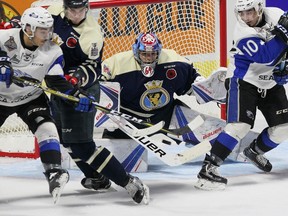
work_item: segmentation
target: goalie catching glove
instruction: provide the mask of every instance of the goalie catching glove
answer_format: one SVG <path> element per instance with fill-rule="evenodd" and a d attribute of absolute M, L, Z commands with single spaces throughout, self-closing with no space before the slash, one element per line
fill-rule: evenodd
<path fill-rule="evenodd" d="M 275 81 L 278 85 L 283 85 L 287 83 L 288 81 L 288 60 L 284 60 L 282 61 L 277 65 L 276 66 L 273 71 L 273 77 Z"/>

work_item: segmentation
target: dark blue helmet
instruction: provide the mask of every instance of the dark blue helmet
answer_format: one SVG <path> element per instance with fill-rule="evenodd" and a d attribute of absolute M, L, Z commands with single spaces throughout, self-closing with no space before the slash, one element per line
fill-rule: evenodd
<path fill-rule="evenodd" d="M 69 8 L 75 8 L 86 7 L 84 6 L 88 7 L 89 1 L 87 0 L 64 0 L 64 7 Z"/>

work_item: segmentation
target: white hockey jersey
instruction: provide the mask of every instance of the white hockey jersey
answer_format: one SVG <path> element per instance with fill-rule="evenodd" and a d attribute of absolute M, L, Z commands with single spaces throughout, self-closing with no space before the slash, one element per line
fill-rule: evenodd
<path fill-rule="evenodd" d="M 29 50 L 23 47 L 21 43 L 20 34 L 21 29 L 11 29 L 7 30 L 0 30 L 0 49 L 6 51 L 11 60 L 12 66 L 14 70 L 14 73 L 17 77 L 20 74 L 30 77 L 32 77 L 42 81 L 46 75 L 63 75 L 63 55 L 60 47 L 51 41 L 47 41 L 43 46 L 39 47 L 34 51 Z M 6 82 L 0 82 L 0 105 L 7 106 L 11 107 L 19 105 L 24 104 L 38 97 L 42 92 L 42 90 L 32 87 L 28 86 L 23 88 L 16 85 L 12 83 L 10 87 L 6 88 Z"/>
<path fill-rule="evenodd" d="M 287 49 L 287 45 L 279 38 L 273 36 L 270 32 L 277 23 L 280 17 L 283 13 L 282 9 L 274 8 L 265 8 L 264 13 L 265 25 L 258 27 L 250 27 L 240 20 L 236 24 L 233 36 L 233 46 L 230 52 L 231 54 L 231 60 L 228 69 L 227 77 L 236 77 L 254 85 L 259 88 L 264 89 L 269 89 L 276 85 L 272 75 L 272 72 L 276 64 Z"/>

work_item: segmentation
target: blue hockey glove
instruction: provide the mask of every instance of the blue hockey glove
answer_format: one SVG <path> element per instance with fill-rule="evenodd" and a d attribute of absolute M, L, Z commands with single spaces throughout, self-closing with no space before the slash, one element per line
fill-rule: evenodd
<path fill-rule="evenodd" d="M 277 25 L 273 27 L 275 28 L 272 30 L 272 34 L 274 34 L 279 37 L 286 43 L 288 44 L 288 11 L 286 11 L 280 18 Z"/>
<path fill-rule="evenodd" d="M 94 106 L 91 101 L 91 100 L 95 100 L 94 98 L 90 98 L 90 99 L 86 97 L 81 97 L 79 100 L 79 101 L 76 107 L 75 108 L 76 111 L 85 112 L 90 112 L 94 110 Z"/>
<path fill-rule="evenodd" d="M 12 66 L 11 65 L 10 59 L 5 51 L 0 50 L 0 81 L 6 83 L 6 87 L 9 88 L 12 82 L 13 70 Z"/>
<path fill-rule="evenodd" d="M 277 64 L 273 71 L 273 75 L 275 82 L 279 85 L 283 85 L 287 83 L 288 83 L 288 60 L 283 60 L 285 61 L 281 61 L 278 65 Z"/>

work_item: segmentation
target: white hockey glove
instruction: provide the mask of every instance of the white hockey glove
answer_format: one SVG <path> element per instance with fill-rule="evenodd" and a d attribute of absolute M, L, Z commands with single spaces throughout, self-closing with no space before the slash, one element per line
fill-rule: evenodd
<path fill-rule="evenodd" d="M 222 67 L 220 68 L 219 68 L 211 74 L 208 78 L 201 81 L 195 81 L 192 85 L 193 92 L 195 96 L 198 103 L 200 104 L 207 103 L 211 101 L 216 101 L 220 103 L 225 103 L 226 99 L 226 94 L 227 92 L 225 88 L 224 83 L 227 72 L 227 68 Z"/>

